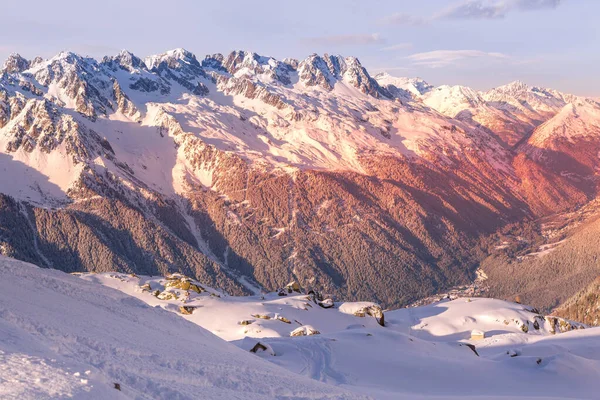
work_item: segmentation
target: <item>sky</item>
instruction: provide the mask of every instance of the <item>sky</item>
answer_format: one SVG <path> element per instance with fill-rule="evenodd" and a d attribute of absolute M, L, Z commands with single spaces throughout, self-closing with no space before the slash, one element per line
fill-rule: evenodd
<path fill-rule="evenodd" d="M 421 77 L 434 85 L 465 85 L 484 90 L 516 80 L 580 95 L 600 97 L 600 83 L 597 74 L 600 63 L 600 0 L 317 0 L 292 1 L 278 0 L 211 0 L 102 0 L 91 2 L 76 0 L 23 0 L 3 3 L 0 21 L 0 59 L 4 60 L 10 53 L 16 52 L 30 59 L 38 55 L 48 59 L 64 49 L 99 58 L 126 49 L 141 57 L 180 47 L 187 49 L 201 59 L 207 54 L 246 50 L 280 59 L 290 57 L 301 59 L 313 53 L 339 54 L 358 57 L 372 75 L 385 71 L 395 76 Z"/>

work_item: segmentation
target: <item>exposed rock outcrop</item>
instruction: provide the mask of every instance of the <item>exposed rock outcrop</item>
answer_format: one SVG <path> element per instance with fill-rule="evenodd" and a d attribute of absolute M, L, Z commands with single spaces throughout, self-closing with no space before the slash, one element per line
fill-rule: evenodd
<path fill-rule="evenodd" d="M 290 333 L 290 337 L 305 336 L 317 335 L 321 333 L 313 327 L 309 325 L 305 325 L 295 329 L 291 332 Z"/>

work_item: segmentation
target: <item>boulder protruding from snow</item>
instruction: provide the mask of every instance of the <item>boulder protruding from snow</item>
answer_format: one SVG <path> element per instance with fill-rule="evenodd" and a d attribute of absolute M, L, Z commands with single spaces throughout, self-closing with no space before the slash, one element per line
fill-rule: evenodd
<path fill-rule="evenodd" d="M 272 356 L 275 356 L 275 353 L 271 346 L 265 343 L 257 342 L 249 351 L 256 354 L 264 352 Z"/>
<path fill-rule="evenodd" d="M 310 325 L 304 325 L 292 331 L 290 334 L 291 337 L 302 336 L 308 336 L 320 334 L 320 332 Z"/>
<path fill-rule="evenodd" d="M 581 329 L 585 329 L 587 325 L 580 323 L 576 322 L 567 320 L 559 317 L 547 316 L 546 315 L 545 320 L 550 324 L 550 331 L 552 334 L 569 332 L 569 331 Z"/>
<path fill-rule="evenodd" d="M 197 307 L 189 306 L 180 306 L 179 309 L 180 313 L 184 315 L 191 315 L 194 311 L 196 308 Z"/>
<path fill-rule="evenodd" d="M 181 274 L 176 273 L 166 277 L 167 281 L 164 286 L 168 288 L 173 288 L 183 290 L 193 291 L 199 294 L 205 291 L 199 284 L 192 282 L 194 281 L 190 278 Z"/>
<path fill-rule="evenodd" d="M 297 281 L 293 281 L 289 283 L 283 288 L 278 290 L 278 295 L 281 296 L 287 296 L 288 294 L 297 293 L 303 293 L 302 289 L 300 285 Z"/>
<path fill-rule="evenodd" d="M 329 298 L 325 299 L 323 297 L 320 293 L 314 290 L 310 290 L 308 293 L 309 299 L 315 303 L 316 304 L 323 308 L 330 308 L 334 307 L 334 303 L 332 299 Z"/>
<path fill-rule="evenodd" d="M 368 315 L 374 317 L 377 321 L 380 326 L 385 326 L 385 320 L 383 311 L 380 305 L 370 302 L 348 302 L 342 304 L 339 308 L 340 312 L 354 315 L 360 317 L 364 317 Z"/>
<path fill-rule="evenodd" d="M 287 284 L 285 288 L 288 292 L 289 293 L 295 292 L 297 293 L 301 293 L 302 291 L 302 289 L 300 285 L 297 281 L 293 281 Z"/>
<path fill-rule="evenodd" d="M 151 285 L 148 283 L 146 283 L 142 285 L 141 284 L 140 289 L 144 292 L 151 292 L 152 290 Z"/>

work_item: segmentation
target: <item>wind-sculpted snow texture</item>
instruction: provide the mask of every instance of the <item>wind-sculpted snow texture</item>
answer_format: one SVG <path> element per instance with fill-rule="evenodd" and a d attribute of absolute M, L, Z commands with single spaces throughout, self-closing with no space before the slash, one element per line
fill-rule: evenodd
<path fill-rule="evenodd" d="M 484 93 L 461 87 L 433 87 L 422 80 L 370 75 L 356 58 L 314 54 L 303 60 L 278 60 L 242 50 L 200 58 L 182 48 L 142 59 L 126 51 L 99 61 L 65 51 L 49 60 L 26 60 L 15 54 L 6 61 L 0 76 L 0 254 L 67 271 L 117 271 L 156 275 L 179 271 L 233 294 L 253 293 L 262 288 L 272 290 L 294 280 L 346 300 L 373 300 L 386 306 L 401 305 L 449 287 L 471 281 L 482 255 L 477 239 L 513 222 L 536 218 L 584 204 L 597 194 L 599 105 L 594 101 L 516 82 Z"/>

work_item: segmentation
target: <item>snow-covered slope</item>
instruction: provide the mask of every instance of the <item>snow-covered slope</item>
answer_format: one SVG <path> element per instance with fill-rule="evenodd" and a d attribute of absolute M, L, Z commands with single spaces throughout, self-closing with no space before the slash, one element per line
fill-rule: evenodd
<path fill-rule="evenodd" d="M 341 399 L 362 398 L 335 387 L 320 383 L 287 371 L 223 341 L 200 327 L 159 308 L 151 307 L 139 300 L 115 290 L 91 283 L 55 270 L 41 269 L 26 263 L 0 257 L 0 377 L 0 399 L 44 399 L 67 398 L 90 399 L 275 399 Z M 115 390 L 115 383 L 119 384 L 120 390 Z"/>
<path fill-rule="evenodd" d="M 490 124 L 489 127 L 500 135 L 509 138 L 508 143 L 514 145 L 521 139 L 529 134 L 538 126 L 560 112 L 562 108 L 569 104 L 574 104 L 589 101 L 584 98 L 560 92 L 555 90 L 531 86 L 519 81 L 515 81 L 506 85 L 492 89 L 482 94 L 488 105 L 500 111 L 504 116 L 504 126 Z M 498 117 L 497 121 L 503 121 L 503 117 Z M 511 130 L 516 131 L 511 136 Z"/>
<path fill-rule="evenodd" d="M 596 348 L 600 340 L 600 331 L 558 318 L 541 316 L 534 310 L 522 305 L 493 299 L 463 298 L 422 307 L 385 311 L 385 326 L 380 326 L 372 316 L 359 317 L 352 314 L 373 303 L 337 303 L 331 308 L 319 307 L 310 296 L 290 290 L 250 297 L 230 297 L 177 275 L 167 278 L 129 276 L 124 274 L 84 274 L 82 279 L 116 288 L 151 305 L 169 310 L 235 344 L 243 350 L 250 350 L 260 342 L 266 350 L 256 353 L 261 357 L 296 373 L 378 399 L 419 399 L 424 398 L 455 399 L 467 397 L 477 399 L 521 399 L 534 398 L 557 399 L 594 399 L 597 376 L 600 372 L 600 353 Z M 201 286 L 201 292 L 180 289 L 182 282 Z M 471 340 L 472 331 L 482 331 L 486 337 L 482 340 Z M 313 333 L 302 337 L 292 336 L 299 329 Z M 177 295 L 178 299 L 165 297 L 164 290 Z M 152 291 L 159 290 L 158 298 Z M 474 351 L 466 345 L 474 345 Z"/>
<path fill-rule="evenodd" d="M 329 333 L 339 331 L 359 322 L 373 328 L 379 325 L 374 317 L 357 319 L 352 312 L 342 312 L 344 308 L 327 309 L 320 306 L 308 295 L 295 292 L 280 294 L 276 292 L 260 295 L 239 297 L 231 296 L 208 287 L 196 281 L 189 281 L 177 273 L 170 278 L 135 276 L 116 273 L 104 273 L 102 274 L 82 274 L 82 279 L 114 288 L 138 298 L 152 306 L 160 307 L 182 315 L 181 306 L 189 307 L 189 314 L 184 312 L 183 317 L 201 326 L 228 341 L 239 340 L 247 336 L 256 338 L 271 337 L 289 337 L 292 331 L 303 325 L 313 326 L 321 333 Z M 200 288 L 201 293 L 197 293 L 196 288 L 181 290 L 182 283 L 190 282 Z M 346 307 L 363 308 L 373 304 L 345 303 Z"/>
<path fill-rule="evenodd" d="M 561 175 L 567 177 L 576 182 L 593 198 L 597 192 L 597 183 L 600 177 L 600 105 L 592 101 L 582 100 L 565 105 L 556 115 L 534 130 L 529 139 L 520 146 L 519 151 L 543 165 L 560 172 Z"/>
<path fill-rule="evenodd" d="M 379 74 L 374 77 L 379 84 L 387 89 L 390 93 L 396 97 L 404 98 L 407 100 L 413 98 L 417 99 L 434 88 L 434 87 L 422 79 L 420 78 L 416 78 L 396 77 L 384 72 Z"/>
<path fill-rule="evenodd" d="M 563 142 L 568 141 L 573 143 L 578 139 L 592 138 L 595 139 L 600 137 L 600 105 L 590 102 L 581 101 L 576 103 L 570 103 L 566 105 L 552 118 L 536 129 L 527 142 L 531 145 L 542 148 L 551 146 L 553 142 Z"/>
<path fill-rule="evenodd" d="M 461 112 L 465 110 L 473 109 L 482 106 L 486 103 L 478 92 L 470 88 L 462 86 L 450 86 L 444 85 L 427 92 L 423 100 L 425 104 L 443 114 L 454 118 Z"/>
<path fill-rule="evenodd" d="M 530 86 L 520 81 L 516 81 L 490 90 L 482 94 L 486 101 L 493 103 L 499 106 L 512 106 L 526 113 L 538 114 L 542 116 L 548 114 L 553 115 L 566 104 L 580 101 L 583 99 L 573 95 L 562 93 L 556 90 Z"/>
<path fill-rule="evenodd" d="M 413 98 L 422 102 L 429 107 L 449 117 L 483 126 L 495 134 L 505 143 L 512 146 L 524 137 L 531 133 L 533 129 L 558 113 L 568 104 L 586 102 L 597 103 L 593 100 L 562 93 L 554 90 L 530 86 L 518 81 L 483 92 L 476 91 L 468 87 L 443 85 L 435 88 L 419 79 L 396 78 L 384 73 L 377 76 L 377 80 L 382 86 L 390 88 L 390 92 L 397 93 L 397 97 L 408 99 Z M 402 90 L 398 92 L 393 91 L 395 87 Z"/>

